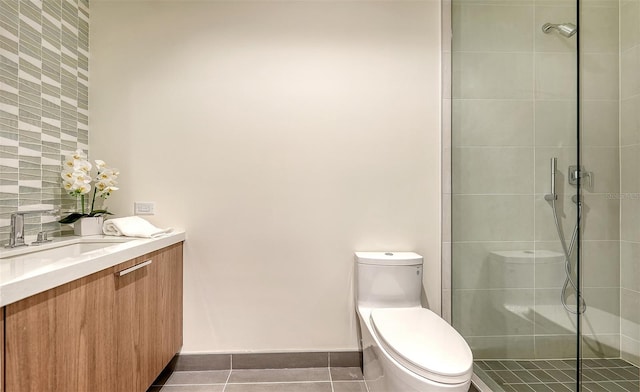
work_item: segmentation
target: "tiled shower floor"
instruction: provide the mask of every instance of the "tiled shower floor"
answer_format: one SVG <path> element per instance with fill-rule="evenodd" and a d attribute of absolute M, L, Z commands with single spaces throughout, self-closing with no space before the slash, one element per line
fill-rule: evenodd
<path fill-rule="evenodd" d="M 564 392 L 575 391 L 575 373 L 576 361 L 566 360 L 544 360 L 524 361 L 510 360 L 506 361 L 489 360 L 474 362 L 474 370 L 495 392 L 532 391 L 560 391 Z M 621 359 L 584 359 L 582 377 L 583 376 L 582 391 L 591 392 L 609 391 L 614 392 L 640 392 L 640 372 L 638 368 Z"/>

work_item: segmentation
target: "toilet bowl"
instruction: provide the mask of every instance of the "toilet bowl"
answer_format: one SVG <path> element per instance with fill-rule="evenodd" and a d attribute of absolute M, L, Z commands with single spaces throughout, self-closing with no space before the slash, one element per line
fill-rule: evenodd
<path fill-rule="evenodd" d="M 411 252 L 356 252 L 356 300 L 363 350 L 363 371 L 369 392 L 468 392 L 472 373 L 473 358 L 469 346 L 457 331 L 432 311 L 421 307 L 420 298 L 422 283 L 422 256 Z"/>

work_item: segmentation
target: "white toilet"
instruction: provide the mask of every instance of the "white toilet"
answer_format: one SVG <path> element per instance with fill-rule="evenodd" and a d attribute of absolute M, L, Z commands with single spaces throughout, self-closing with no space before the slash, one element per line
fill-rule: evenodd
<path fill-rule="evenodd" d="M 446 322 L 433 312 L 422 307 L 420 301 L 422 282 L 422 256 L 409 252 L 356 252 L 356 301 L 362 341 L 364 377 L 370 392 L 468 392 L 473 371 L 473 359 L 471 350 L 460 334 Z"/>

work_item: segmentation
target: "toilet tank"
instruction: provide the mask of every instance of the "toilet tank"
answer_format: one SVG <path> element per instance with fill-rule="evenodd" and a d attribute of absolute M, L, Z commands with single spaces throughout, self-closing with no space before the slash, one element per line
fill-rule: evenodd
<path fill-rule="evenodd" d="M 356 300 L 358 306 L 379 308 L 386 307 L 406 307 L 421 306 L 420 300 L 422 285 L 422 267 L 423 257 L 413 252 L 356 252 L 355 256 L 356 266 Z"/>

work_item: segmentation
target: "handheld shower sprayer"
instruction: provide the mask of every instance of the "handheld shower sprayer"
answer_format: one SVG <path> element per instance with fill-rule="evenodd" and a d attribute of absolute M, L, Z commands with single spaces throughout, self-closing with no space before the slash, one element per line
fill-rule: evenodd
<path fill-rule="evenodd" d="M 578 218 L 574 227 L 569 244 L 567 244 L 560 222 L 556 204 L 558 197 L 556 190 L 557 158 L 553 157 L 550 161 L 550 177 L 551 181 L 550 188 L 550 193 L 544 195 L 544 199 L 550 202 L 552 209 L 554 221 L 558 237 L 564 254 L 565 276 L 565 280 L 561 292 L 561 302 L 566 311 L 572 314 L 582 314 L 586 309 L 586 303 L 577 285 L 572 278 L 572 272 L 571 259 L 578 235 L 580 215 L 581 204 L 576 196 L 576 202 Z M 566 299 L 566 292 L 570 286 L 577 299 L 577 307 L 575 310 L 568 305 Z"/>
<path fill-rule="evenodd" d="M 551 167 L 550 177 L 551 181 L 550 186 L 550 193 L 545 195 L 544 197 L 546 201 L 557 200 L 556 185 L 557 160 L 557 159 L 558 158 L 554 157 L 550 159 L 550 169 Z"/>

